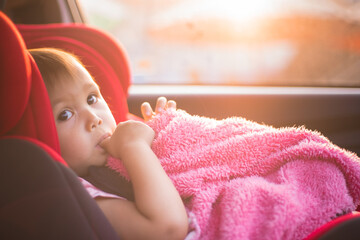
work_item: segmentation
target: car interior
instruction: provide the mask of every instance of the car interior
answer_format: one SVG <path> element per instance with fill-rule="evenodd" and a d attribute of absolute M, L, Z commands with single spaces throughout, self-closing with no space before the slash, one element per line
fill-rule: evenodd
<path fill-rule="evenodd" d="M 109 104 L 117 123 L 130 119 L 141 119 L 140 105 L 146 101 L 154 104 L 159 95 L 177 101 L 177 106 L 188 113 L 218 119 L 222 119 L 233 116 L 240 116 L 253 121 L 276 127 L 301 126 L 320 132 L 336 145 L 360 155 L 360 79 L 352 85 L 286 84 L 159 84 L 134 83 L 133 61 L 125 45 L 105 30 L 90 24 L 83 7 L 85 1 L 67 0 L 2 0 L 0 6 L 0 60 L 0 103 L 1 114 L 0 125 L 0 154 L 2 163 L 0 178 L 2 194 L 0 212 L 0 239 L 117 239 L 115 232 L 99 208 L 77 181 L 75 174 L 69 170 L 66 163 L 60 156 L 60 149 L 51 108 L 40 73 L 35 63 L 26 52 L 26 49 L 41 47 L 54 47 L 67 50 L 80 56 L 86 66 L 91 66 L 88 71 L 96 78 L 106 100 Z M 360 213 L 355 212 L 334 219 L 316 230 L 306 239 L 358 239 L 360 234 Z M 342 48 L 360 55 L 360 30 L 352 22 L 354 31 L 349 34 L 334 30 L 334 37 L 347 44 Z M 60 189 L 60 191 L 43 193 L 41 189 L 34 189 L 37 181 L 45 181 L 50 178 L 48 189 Z M 95 1 L 98 6 L 102 5 L 101 1 Z"/>

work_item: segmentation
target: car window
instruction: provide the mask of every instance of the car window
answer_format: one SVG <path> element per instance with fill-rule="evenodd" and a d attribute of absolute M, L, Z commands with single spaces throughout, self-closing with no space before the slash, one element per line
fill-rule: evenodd
<path fill-rule="evenodd" d="M 360 0 L 254 0 L 250 1 L 228 0 L 104 0 L 100 2 L 96 0 L 81 0 L 81 5 L 88 23 L 101 28 L 111 33 L 125 46 L 130 58 L 134 84 L 173 84 L 275 86 L 326 86 L 359 87 L 360 83 Z"/>

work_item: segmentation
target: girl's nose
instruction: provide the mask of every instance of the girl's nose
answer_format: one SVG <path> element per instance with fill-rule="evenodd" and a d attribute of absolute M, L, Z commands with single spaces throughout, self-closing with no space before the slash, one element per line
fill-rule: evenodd
<path fill-rule="evenodd" d="M 87 122 L 86 127 L 88 131 L 92 131 L 97 128 L 97 127 L 103 123 L 103 120 L 94 113 L 90 111 L 88 111 L 88 118 Z"/>

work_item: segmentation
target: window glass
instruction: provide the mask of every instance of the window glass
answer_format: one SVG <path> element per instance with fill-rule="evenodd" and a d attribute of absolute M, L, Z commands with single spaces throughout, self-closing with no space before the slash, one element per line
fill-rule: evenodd
<path fill-rule="evenodd" d="M 233 0 L 82 0 L 81 5 L 88 23 L 108 31 L 122 43 L 127 51 L 130 59 L 134 84 L 204 84 L 270 86 L 335 86 L 356 87 L 360 86 L 360 0 L 251 0 L 245 1 Z"/>

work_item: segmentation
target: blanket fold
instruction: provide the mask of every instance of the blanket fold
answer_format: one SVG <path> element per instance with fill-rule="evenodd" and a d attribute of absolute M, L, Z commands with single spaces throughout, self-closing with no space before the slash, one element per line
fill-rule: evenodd
<path fill-rule="evenodd" d="M 319 227 L 338 215 L 355 210 L 360 201 L 360 160 L 356 155 L 336 146 L 319 133 L 302 128 L 275 128 L 236 117 L 219 120 L 190 115 L 183 111 L 170 109 L 156 116 L 147 124 L 155 130 L 156 135 L 152 144 L 152 148 L 183 199 L 185 204 L 196 220 L 196 233 L 191 236 L 195 239 L 302 239 Z M 120 160 L 110 158 L 107 165 L 122 175 L 128 176 Z"/>

